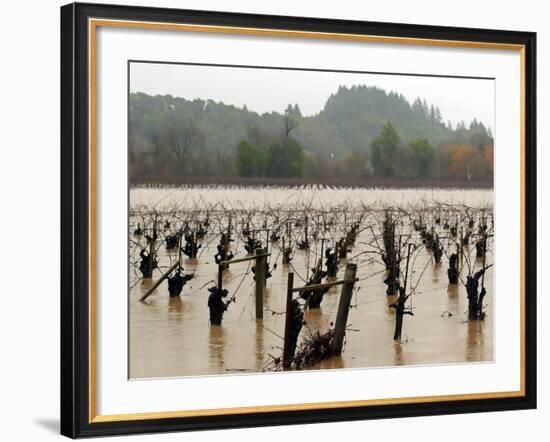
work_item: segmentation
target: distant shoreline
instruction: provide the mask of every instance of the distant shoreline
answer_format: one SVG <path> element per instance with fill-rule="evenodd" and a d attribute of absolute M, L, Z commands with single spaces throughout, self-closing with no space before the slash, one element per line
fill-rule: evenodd
<path fill-rule="evenodd" d="M 198 176 L 164 177 L 150 177 L 130 178 L 130 188 L 137 188 L 178 187 L 182 186 L 196 187 L 224 186 L 237 187 L 265 187 L 302 186 L 322 186 L 338 188 L 381 188 L 396 189 L 419 188 L 454 189 L 484 189 L 491 190 L 494 186 L 493 180 L 471 180 L 443 178 L 416 179 L 394 178 L 350 178 L 346 177 L 332 178 L 286 178 L 252 177 Z"/>

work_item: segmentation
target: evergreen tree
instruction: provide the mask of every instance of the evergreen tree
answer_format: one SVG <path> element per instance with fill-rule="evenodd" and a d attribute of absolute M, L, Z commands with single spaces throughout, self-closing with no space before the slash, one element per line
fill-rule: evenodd
<path fill-rule="evenodd" d="M 377 138 L 371 143 L 370 150 L 370 161 L 375 175 L 380 176 L 389 177 L 394 176 L 396 169 L 398 165 L 394 164 L 396 158 L 396 154 L 400 143 L 400 138 L 395 128 L 392 123 L 387 121 Z"/>
<path fill-rule="evenodd" d="M 415 176 L 425 178 L 430 176 L 431 169 L 435 156 L 435 148 L 425 139 L 419 139 L 411 141 L 410 148 L 415 170 L 416 171 Z"/>

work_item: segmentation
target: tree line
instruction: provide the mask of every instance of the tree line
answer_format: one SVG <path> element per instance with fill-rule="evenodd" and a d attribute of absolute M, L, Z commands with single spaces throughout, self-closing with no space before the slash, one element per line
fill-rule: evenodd
<path fill-rule="evenodd" d="M 475 119 L 467 126 L 462 121 L 454 127 L 451 123 L 443 123 L 440 109 L 419 98 L 410 104 L 403 96 L 374 87 L 358 86 L 349 88 L 342 87 L 330 97 L 319 114 L 305 118 L 297 105 L 289 105 L 283 113 L 274 112 L 259 114 L 247 109 L 208 100 L 188 100 L 168 95 L 151 96 L 143 93 L 131 93 L 129 99 L 129 142 L 131 179 L 187 176 L 295 177 L 316 178 L 345 176 L 356 178 L 381 177 L 410 178 L 440 178 L 492 180 L 493 168 L 493 141 L 491 131 Z"/>

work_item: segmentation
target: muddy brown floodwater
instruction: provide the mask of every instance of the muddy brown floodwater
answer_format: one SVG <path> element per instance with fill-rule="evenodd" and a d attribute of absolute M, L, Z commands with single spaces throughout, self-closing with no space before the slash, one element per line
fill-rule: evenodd
<path fill-rule="evenodd" d="M 176 253 L 167 251 L 163 245 L 158 249 L 160 270 L 155 271 L 152 280 L 141 280 L 141 275 L 134 265 L 129 266 L 129 341 L 130 378 L 145 378 L 206 375 L 263 371 L 274 357 L 282 356 L 287 273 L 295 272 L 295 286 L 302 285 L 320 252 L 321 241 L 312 242 L 309 252 L 295 249 L 292 266 L 282 264 L 279 246 L 271 245 L 270 265 L 278 264 L 267 284 L 264 300 L 264 320 L 256 321 L 253 277 L 250 271 L 253 260 L 233 265 L 223 274 L 223 284 L 235 298 L 224 315 L 222 326 L 209 326 L 208 283 L 217 279 L 217 266 L 213 258 L 219 238 L 218 232 L 212 231 L 203 239 L 198 260 L 186 259 L 182 263 L 186 273 L 195 273 L 178 298 L 170 298 L 165 280 L 145 302 L 138 300 L 176 258 Z M 314 365 L 311 369 L 349 368 L 492 361 L 494 320 L 493 267 L 486 272 L 485 321 L 467 321 L 468 302 L 464 285 L 450 286 L 447 277 L 448 259 L 445 255 L 441 265 L 434 264 L 432 254 L 424 248 L 417 252 L 412 277 L 413 284 L 419 283 L 410 301 L 415 316 L 405 316 L 401 343 L 394 342 L 395 310 L 389 307 L 396 297 L 386 295 L 385 274 L 382 263 L 365 252 L 373 241 L 373 230 L 364 228 L 361 232 L 349 257 L 358 265 L 358 276 L 348 320 L 348 330 L 343 354 Z M 435 202 L 449 208 L 464 205 L 492 210 L 493 192 L 486 190 L 397 190 L 292 188 L 267 189 L 219 188 L 196 188 L 130 189 L 131 210 L 130 233 L 139 222 L 137 211 L 151 209 L 184 213 L 205 206 L 244 211 L 259 207 L 287 207 L 307 206 L 311 212 L 319 208 L 329 209 L 333 205 L 352 211 L 365 206 L 374 211 L 389 206 L 422 211 L 422 207 L 433 207 Z M 299 342 L 314 332 L 328 330 L 335 318 L 341 287 L 334 287 L 325 296 L 320 309 L 307 310 Z M 237 258 L 246 256 L 242 239 L 237 234 L 232 246 Z M 475 258 L 475 246 L 468 249 L 472 265 L 479 269 L 482 261 Z M 138 251 L 130 234 L 130 260 L 135 262 Z M 488 252 L 486 264 L 492 264 L 493 254 Z M 451 250 L 453 246 L 444 239 L 443 246 Z M 342 264 L 337 277 L 342 279 L 344 268 Z M 464 278 L 467 271 L 466 264 L 461 271 Z M 491 240 L 488 249 L 495 248 Z"/>

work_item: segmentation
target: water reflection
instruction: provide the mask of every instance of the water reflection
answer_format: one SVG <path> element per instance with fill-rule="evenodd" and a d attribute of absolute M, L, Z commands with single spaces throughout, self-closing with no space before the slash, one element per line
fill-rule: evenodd
<path fill-rule="evenodd" d="M 225 371 L 224 352 L 224 328 L 221 326 L 209 326 L 209 355 L 210 363 L 220 372 Z M 201 351 L 198 348 L 197 351 Z"/>
<path fill-rule="evenodd" d="M 263 321 L 257 321 L 256 324 L 255 343 L 255 347 L 256 363 L 255 365 L 256 371 L 262 371 L 264 364 L 264 359 L 266 354 L 265 350 L 264 339 L 264 330 Z"/>
<path fill-rule="evenodd" d="M 345 367 L 344 360 L 342 356 L 334 356 L 312 367 L 312 369 L 334 369 L 341 368 Z"/>
<path fill-rule="evenodd" d="M 403 355 L 403 343 L 394 341 L 393 345 L 394 353 L 394 365 L 398 366 L 400 365 L 404 365 L 405 363 Z"/>
<path fill-rule="evenodd" d="M 179 317 L 181 317 L 184 310 L 184 304 L 182 300 L 179 296 L 175 297 L 170 297 L 169 300 L 169 313 L 174 314 Z"/>
<path fill-rule="evenodd" d="M 477 320 L 467 321 L 467 329 L 466 352 L 465 356 L 467 361 L 479 361 L 483 353 L 485 340 L 483 335 L 483 331 L 484 321 Z"/>

